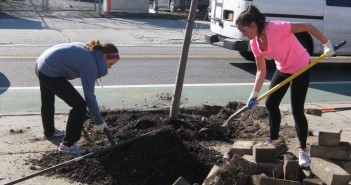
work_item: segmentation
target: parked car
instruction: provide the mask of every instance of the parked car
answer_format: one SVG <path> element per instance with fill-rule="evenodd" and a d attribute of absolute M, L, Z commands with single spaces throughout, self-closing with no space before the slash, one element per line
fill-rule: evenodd
<path fill-rule="evenodd" d="M 158 8 L 164 8 L 169 10 L 172 12 L 178 11 L 179 10 L 184 11 L 185 9 L 189 9 L 191 4 L 191 0 L 157 0 L 158 2 Z M 198 5 L 197 7 L 200 11 L 205 10 L 208 8 L 210 0 L 198 0 Z M 155 11 L 156 9 L 156 0 L 152 0 L 152 7 Z"/>

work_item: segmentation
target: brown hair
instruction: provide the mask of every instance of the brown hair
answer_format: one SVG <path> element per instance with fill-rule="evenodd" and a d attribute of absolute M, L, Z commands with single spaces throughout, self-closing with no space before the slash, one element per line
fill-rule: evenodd
<path fill-rule="evenodd" d="M 90 52 L 100 51 L 101 52 L 104 54 L 106 54 L 107 59 L 120 59 L 117 47 L 114 45 L 110 43 L 101 44 L 99 40 L 89 40 L 86 44 L 87 47 Z"/>
<path fill-rule="evenodd" d="M 252 22 L 256 23 L 258 31 L 258 34 L 261 34 L 264 28 L 265 20 L 266 19 L 264 14 L 261 13 L 256 6 L 252 5 L 250 5 L 246 10 L 242 12 L 236 20 L 236 25 L 249 26 Z"/>

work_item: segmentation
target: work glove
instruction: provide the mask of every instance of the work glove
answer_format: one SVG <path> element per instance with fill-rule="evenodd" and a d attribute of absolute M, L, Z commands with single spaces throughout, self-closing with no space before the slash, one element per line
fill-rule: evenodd
<path fill-rule="evenodd" d="M 106 123 L 107 122 L 103 122 L 103 123 L 99 125 L 95 124 L 94 125 L 94 129 L 100 131 L 100 132 L 104 132 L 105 127 L 107 130 L 108 128 L 108 127 Z"/>
<path fill-rule="evenodd" d="M 258 97 L 258 93 L 256 92 L 252 92 L 250 98 L 248 100 L 247 105 L 248 109 L 252 109 L 256 104 L 256 101 Z"/>
<path fill-rule="evenodd" d="M 324 45 L 323 43 L 324 49 L 324 55 L 327 55 L 325 56 L 330 57 L 335 54 L 335 50 L 334 47 L 330 41 L 328 39 L 328 43 L 327 41 Z"/>

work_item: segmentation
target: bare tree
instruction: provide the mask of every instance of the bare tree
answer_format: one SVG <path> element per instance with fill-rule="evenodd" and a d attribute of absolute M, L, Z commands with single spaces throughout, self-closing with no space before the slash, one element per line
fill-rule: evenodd
<path fill-rule="evenodd" d="M 188 57 L 189 48 L 191 40 L 192 33 L 196 12 L 197 8 L 198 0 L 192 0 L 191 6 L 190 7 L 190 11 L 186 28 L 186 31 L 182 50 L 181 57 L 179 64 L 177 77 L 176 82 L 175 90 L 172 99 L 172 106 L 170 110 L 170 118 L 174 119 L 178 119 L 180 101 L 181 97 L 184 80 L 186 65 Z"/>

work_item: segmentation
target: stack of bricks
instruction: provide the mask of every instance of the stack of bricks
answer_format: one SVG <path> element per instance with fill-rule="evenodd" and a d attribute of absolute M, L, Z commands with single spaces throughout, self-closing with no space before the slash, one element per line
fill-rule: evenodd
<path fill-rule="evenodd" d="M 312 174 L 308 177 L 301 175 L 302 170 L 298 164 L 298 161 L 295 156 L 292 157 L 288 154 L 284 154 L 284 160 L 279 159 L 280 155 L 274 146 L 254 141 L 236 141 L 232 146 L 228 154 L 229 160 L 234 154 L 241 156 L 245 159 L 256 164 L 263 165 L 271 169 L 273 173 L 267 176 L 260 176 L 258 180 L 254 179 L 255 185 L 336 185 L 348 185 L 351 179 L 351 177 L 349 173 L 341 167 L 333 162 L 331 161 L 343 161 L 344 166 L 348 166 L 351 172 L 351 165 L 350 154 L 351 148 L 349 143 L 345 142 L 340 142 L 341 130 L 336 132 L 329 132 L 320 131 L 318 137 L 318 144 L 312 144 L 310 149 L 311 161 L 310 171 Z M 219 168 L 218 166 L 214 166 L 208 177 L 214 174 Z"/>
<path fill-rule="evenodd" d="M 236 141 L 232 146 L 228 154 L 229 159 L 233 157 L 234 154 L 241 156 L 247 161 L 255 163 L 260 166 L 271 169 L 272 173 L 268 176 L 264 175 L 259 176 L 259 178 L 253 177 L 253 183 L 256 185 L 301 185 L 301 181 L 298 181 L 299 168 L 297 160 L 291 160 L 287 158 L 284 160 L 279 160 L 280 155 L 276 148 L 272 145 L 263 143 L 259 143 L 255 141 Z M 209 174 L 208 177 L 212 176 L 220 168 L 215 165 Z M 207 185 L 205 182 L 203 185 Z"/>
<path fill-rule="evenodd" d="M 324 183 L 328 185 L 348 185 L 351 179 L 350 174 L 344 169 L 335 163 L 336 162 L 344 161 L 345 162 L 350 161 L 350 156 L 351 148 L 350 143 L 346 142 L 340 142 L 341 134 L 341 130 L 336 131 L 323 131 L 319 132 L 318 137 L 318 144 L 312 144 L 310 148 L 311 165 L 310 167 L 313 174 Z M 309 182 L 307 178 L 305 185 L 315 185 Z"/>

